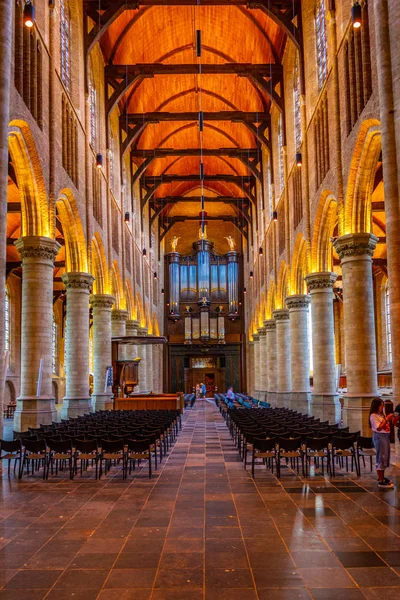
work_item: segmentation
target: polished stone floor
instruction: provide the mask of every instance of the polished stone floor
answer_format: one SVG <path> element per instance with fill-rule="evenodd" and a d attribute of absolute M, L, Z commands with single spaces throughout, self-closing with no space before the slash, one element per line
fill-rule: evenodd
<path fill-rule="evenodd" d="M 112 471 L 109 477 L 97 482 L 89 473 L 72 481 L 54 477 L 45 482 L 37 478 L 9 479 L 3 474 L 0 511 L 0 600 L 72 599 L 77 600 L 285 600 L 313 598 L 317 600 L 353 600 L 400 597 L 400 463 L 397 455 L 391 473 L 398 483 L 394 491 L 378 491 L 375 474 L 364 468 L 360 479 L 343 471 L 331 482 L 317 474 L 305 481 L 289 469 L 283 469 L 280 482 L 260 465 L 254 482 L 244 469 L 221 416 L 212 401 L 201 401 L 185 414 L 184 427 L 170 455 L 152 480 L 148 480 L 146 468 L 124 483 L 118 470 Z"/>

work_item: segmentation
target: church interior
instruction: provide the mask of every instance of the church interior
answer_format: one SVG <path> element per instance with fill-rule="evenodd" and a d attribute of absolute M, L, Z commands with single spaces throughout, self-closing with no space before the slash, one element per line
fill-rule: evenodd
<path fill-rule="evenodd" d="M 127 600 L 371 600 L 400 594 L 400 97 L 400 2 L 391 0 L 0 0 L 0 324 L 0 600 L 44 599 Z"/>

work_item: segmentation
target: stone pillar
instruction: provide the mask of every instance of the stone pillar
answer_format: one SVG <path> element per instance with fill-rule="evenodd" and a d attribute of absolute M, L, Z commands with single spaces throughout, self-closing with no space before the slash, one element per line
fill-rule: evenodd
<path fill-rule="evenodd" d="M 249 395 L 254 397 L 254 342 L 249 340 L 248 345 L 248 359 L 247 364 L 248 368 L 247 391 Z"/>
<path fill-rule="evenodd" d="M 71 418 L 90 412 L 91 408 L 89 389 L 89 295 L 94 279 L 91 274 L 79 272 L 72 272 L 61 275 L 66 288 L 67 311 L 66 317 L 65 352 L 66 394 L 63 399 L 62 418 Z"/>
<path fill-rule="evenodd" d="M 276 323 L 274 319 L 264 321 L 264 327 L 266 328 L 267 348 L 267 400 L 272 406 L 276 405 L 277 377 L 277 358 L 276 335 Z"/>
<path fill-rule="evenodd" d="M 105 410 L 111 410 L 113 405 L 111 388 L 109 386 L 105 393 L 105 384 L 106 370 L 112 363 L 111 332 L 111 309 L 115 301 L 113 296 L 105 294 L 96 294 L 90 296 L 89 300 L 93 310 L 93 346 L 94 368 L 94 387 L 92 397 L 92 407 L 94 411 Z"/>
<path fill-rule="evenodd" d="M 8 137 L 9 133 L 9 118 L 12 53 L 13 13 L 14 3 L 4 0 L 0 4 L 0 19 L 1 27 L 0 50 L 0 104 L 1 108 L 0 127 L 0 300 L 0 345 L 0 430 L 2 431 L 4 388 L 3 372 L 5 355 L 5 334 L 3 325 L 5 321 L 4 306 L 6 271 L 7 203 L 9 157 Z"/>
<path fill-rule="evenodd" d="M 345 424 L 349 426 L 351 431 L 362 430 L 365 436 L 370 431 L 369 424 L 369 410 L 372 398 L 377 395 L 377 373 L 372 270 L 372 256 L 377 245 L 378 238 L 372 234 L 366 233 L 357 233 L 341 236 L 334 241 L 334 246 L 341 260 L 343 287 L 343 300 L 346 366 L 347 392 L 344 398 L 344 407 L 343 416 Z"/>
<path fill-rule="evenodd" d="M 22 258 L 22 303 L 21 326 L 21 387 L 14 418 L 14 431 L 26 431 L 28 426 L 36 427 L 42 424 L 50 424 L 56 417 L 55 401 L 52 391 L 52 336 L 53 314 L 53 278 L 54 260 L 61 246 L 54 239 L 37 236 L 26 236 L 18 239 L 15 244 Z M 43 366 L 40 390 L 38 390 L 38 382 L 40 362 L 43 358 Z"/>
<path fill-rule="evenodd" d="M 124 337 L 126 334 L 126 323 L 129 315 L 127 311 L 125 310 L 114 308 L 111 313 L 111 327 L 112 337 Z M 118 350 L 118 360 L 124 360 L 126 353 L 126 349 L 125 345 L 120 344 Z"/>
<path fill-rule="evenodd" d="M 138 344 L 126 344 L 125 349 L 125 360 L 133 360 L 139 356 L 138 348 Z M 139 322 L 135 320 L 128 320 L 126 323 L 126 336 L 137 336 L 138 334 Z M 139 385 L 135 387 L 135 392 L 139 392 Z"/>
<path fill-rule="evenodd" d="M 266 330 L 264 327 L 258 329 L 259 337 L 259 344 L 260 366 L 260 389 L 261 391 L 260 400 L 266 400 L 267 388 L 267 345 Z"/>
<path fill-rule="evenodd" d="M 154 366 L 153 351 L 153 344 L 149 344 L 145 346 L 146 354 L 146 380 L 148 391 L 154 391 L 154 377 L 155 375 L 154 370 L 155 364 Z"/>
<path fill-rule="evenodd" d="M 332 423 L 340 422 L 341 415 L 341 407 L 337 392 L 334 329 L 333 302 L 333 287 L 337 277 L 336 273 L 326 272 L 308 274 L 305 279 L 311 296 L 311 314 L 313 365 L 313 387 L 311 399 L 310 413 L 323 421 L 328 420 Z"/>
<path fill-rule="evenodd" d="M 163 368 L 162 353 L 163 349 L 162 345 L 158 344 L 154 344 L 152 347 L 153 351 L 153 361 L 154 365 L 153 372 L 153 391 L 156 393 L 162 393 L 163 385 Z"/>
<path fill-rule="evenodd" d="M 377 69 L 377 75 L 382 142 L 382 150 L 384 170 L 385 223 L 387 246 L 387 261 L 389 285 L 392 354 L 392 380 L 394 405 L 400 402 L 400 226 L 400 204 L 399 200 L 400 178 L 400 148 L 399 105 L 399 63 L 395 43 L 398 48 L 398 39 L 392 38 L 393 50 L 391 46 L 391 37 L 388 33 L 389 29 L 398 27 L 398 17 L 393 17 L 393 8 L 399 13 L 399 4 L 394 0 L 389 4 L 387 0 L 373 2 L 374 12 L 374 22 L 376 38 L 375 46 Z"/>
<path fill-rule="evenodd" d="M 289 407 L 290 403 L 291 389 L 291 368 L 290 345 L 290 333 L 289 312 L 286 308 L 273 311 L 273 317 L 276 322 L 276 338 L 277 360 L 276 366 L 277 368 L 277 388 L 276 397 L 278 406 L 284 406 Z"/>
<path fill-rule="evenodd" d="M 144 345 L 138 345 L 138 355 L 141 359 L 139 366 L 138 376 L 139 380 L 139 390 L 142 392 L 149 391 L 147 377 L 147 345 L 143 344 Z M 147 328 L 143 327 L 138 327 L 138 335 L 142 337 L 146 337 L 148 332 Z"/>
<path fill-rule="evenodd" d="M 253 334 L 254 352 L 254 387 L 255 397 L 260 400 L 260 357 L 259 359 L 260 353 L 260 348 L 259 335 L 255 333 Z"/>
<path fill-rule="evenodd" d="M 292 385 L 291 402 L 291 408 L 307 414 L 309 409 L 309 402 L 311 398 L 310 381 L 309 337 L 309 332 L 308 315 L 310 300 L 310 296 L 302 294 L 300 295 L 294 295 L 286 298 L 286 304 L 289 310 L 290 334 L 291 372 Z"/>

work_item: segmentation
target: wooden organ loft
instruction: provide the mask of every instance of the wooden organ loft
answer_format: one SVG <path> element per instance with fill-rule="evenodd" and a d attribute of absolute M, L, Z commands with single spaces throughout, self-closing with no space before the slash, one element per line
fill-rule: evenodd
<path fill-rule="evenodd" d="M 168 341 L 166 363 L 166 388 L 172 392 L 183 390 L 188 394 L 197 383 L 206 383 L 208 397 L 232 384 L 236 391 L 245 389 L 244 346 L 243 290 L 242 255 L 236 250 L 232 238 L 227 238 L 230 250 L 222 255 L 215 251 L 213 242 L 207 239 L 200 231 L 198 240 L 193 243 L 193 251 L 187 255 L 181 255 L 177 250 L 177 243 L 172 245 L 173 251 L 165 255 L 165 279 L 166 283 L 165 306 L 165 320 L 166 336 Z"/>

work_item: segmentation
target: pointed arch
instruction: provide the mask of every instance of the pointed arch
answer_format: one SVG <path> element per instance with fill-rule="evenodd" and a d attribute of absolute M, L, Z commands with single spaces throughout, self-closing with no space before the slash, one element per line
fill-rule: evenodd
<path fill-rule="evenodd" d="M 128 280 L 126 280 L 125 285 L 125 293 L 126 309 L 128 312 L 128 319 L 133 320 L 131 319 L 135 320 L 136 318 L 135 310 L 134 305 L 134 298 L 132 290 L 131 282 Z"/>
<path fill-rule="evenodd" d="M 359 134 L 355 146 L 351 162 L 347 186 L 347 191 L 345 203 L 344 234 L 364 232 L 371 233 L 372 229 L 371 197 L 373 190 L 375 171 L 381 149 L 381 134 L 379 121 L 375 119 L 370 119 L 365 121 L 361 124 Z"/>
<path fill-rule="evenodd" d="M 100 234 L 97 231 L 91 241 L 91 254 L 92 258 L 91 273 L 95 279 L 93 287 L 93 294 L 103 294 L 112 293 L 109 286 L 108 267 L 104 248 Z"/>
<path fill-rule="evenodd" d="M 33 137 L 28 124 L 24 121 L 14 120 L 9 123 L 9 134 L 8 138 L 9 150 L 14 168 L 21 200 L 22 223 L 21 228 L 22 236 L 33 235 L 37 236 L 54 237 L 54 227 L 49 216 L 49 209 L 45 183 L 40 160 Z"/>
<path fill-rule="evenodd" d="M 75 271 L 87 272 L 88 266 L 86 243 L 84 232 L 78 208 L 74 197 L 70 189 L 62 189 L 56 204 L 57 213 L 63 227 L 63 233 L 65 241 L 66 257 L 66 272 Z"/>
<path fill-rule="evenodd" d="M 278 278 L 277 290 L 276 295 L 276 309 L 281 309 L 285 308 L 285 299 L 288 294 L 288 268 L 286 262 L 282 260 L 279 271 Z"/>
<path fill-rule="evenodd" d="M 118 264 L 116 260 L 114 260 L 111 271 L 111 276 L 112 294 L 115 298 L 115 302 L 114 307 L 118 309 L 125 309 L 126 305 L 123 286 L 119 268 Z"/>
<path fill-rule="evenodd" d="M 316 215 L 312 240 L 311 261 L 311 266 L 312 272 L 333 271 L 333 266 L 332 245 L 330 239 L 333 235 L 338 219 L 337 204 L 336 199 L 330 191 L 326 191 L 321 196 Z"/>
<path fill-rule="evenodd" d="M 153 314 L 153 319 L 152 317 L 153 323 L 153 335 L 158 336 L 160 336 L 160 331 L 158 319 L 157 315 L 154 311 Z"/>
<path fill-rule="evenodd" d="M 308 273 L 308 269 L 307 250 L 308 246 L 306 240 L 300 232 L 296 239 L 293 255 L 290 275 L 289 294 L 302 294 L 306 293 L 306 288 L 305 277 Z"/>
<path fill-rule="evenodd" d="M 140 326 L 141 328 L 145 328 L 146 326 L 145 312 L 144 312 L 142 299 L 140 294 L 138 292 L 136 295 L 137 316 L 137 318 L 138 322 L 139 320 Z"/>
<path fill-rule="evenodd" d="M 273 279 L 272 278 L 269 282 L 268 286 L 268 290 L 266 306 L 266 320 L 272 319 L 272 314 L 276 307 L 276 288 L 275 283 Z"/>

